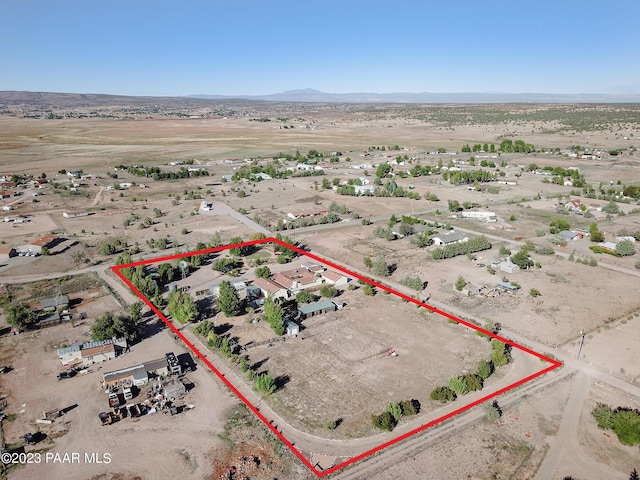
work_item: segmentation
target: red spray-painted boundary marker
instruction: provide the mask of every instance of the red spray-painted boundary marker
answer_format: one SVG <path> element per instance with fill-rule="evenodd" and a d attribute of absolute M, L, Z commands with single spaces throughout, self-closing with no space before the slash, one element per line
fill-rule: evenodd
<path fill-rule="evenodd" d="M 162 319 L 175 335 L 179 337 L 257 417 L 318 477 L 323 477 L 339 470 L 448 419 L 486 401 L 534 379 L 562 365 L 562 363 L 534 351 L 510 340 L 487 331 L 473 324 L 438 309 L 338 265 L 334 264 L 308 252 L 272 237 L 259 240 L 251 241 L 202 250 L 149 259 L 111 267 L 118 276 L 158 317 Z M 320 471 L 306 459 L 298 449 L 272 425 L 268 419 L 182 334 L 151 301 L 144 296 L 123 274 L 120 270 L 141 265 L 145 265 L 203 254 L 213 253 L 230 249 L 263 243 L 274 243 L 303 255 L 352 277 L 366 282 L 378 288 L 388 292 L 474 330 L 485 334 L 551 364 L 547 367 L 512 384 L 417 428 L 326 470 Z"/>

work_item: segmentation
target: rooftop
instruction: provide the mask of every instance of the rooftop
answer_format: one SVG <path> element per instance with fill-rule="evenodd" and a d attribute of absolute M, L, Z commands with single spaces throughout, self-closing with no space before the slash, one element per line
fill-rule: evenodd
<path fill-rule="evenodd" d="M 270 293 L 274 293 L 286 287 L 284 287 L 270 279 L 258 278 L 254 281 L 254 285 L 265 291 Z"/>
<path fill-rule="evenodd" d="M 342 278 L 342 275 L 336 272 L 329 270 L 328 270 L 324 272 L 323 271 L 322 276 L 334 282 Z"/>
<path fill-rule="evenodd" d="M 306 314 L 317 311 L 322 310 L 329 308 L 330 309 L 335 310 L 336 306 L 332 301 L 325 300 L 322 301 L 311 303 L 307 305 L 303 305 L 298 307 L 298 309 L 301 313 Z"/>
<path fill-rule="evenodd" d="M 50 234 L 37 238 L 28 244 L 29 245 L 37 246 L 42 247 L 46 246 L 59 238 L 57 235 Z"/>

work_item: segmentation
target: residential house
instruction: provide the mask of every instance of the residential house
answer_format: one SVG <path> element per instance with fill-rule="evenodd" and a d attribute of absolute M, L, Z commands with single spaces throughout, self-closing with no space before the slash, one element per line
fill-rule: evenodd
<path fill-rule="evenodd" d="M 565 209 L 568 210 L 582 210 L 583 204 L 580 200 L 574 199 L 576 200 L 571 200 L 564 205 Z"/>
<path fill-rule="evenodd" d="M 564 230 L 555 235 L 560 240 L 566 241 L 568 242 L 573 241 L 579 239 L 579 234 L 575 232 L 571 231 Z"/>
<path fill-rule="evenodd" d="M 601 247 L 601 248 L 609 251 L 614 253 L 618 253 L 616 251 L 616 243 L 610 242 L 605 242 L 597 244 Z"/>
<path fill-rule="evenodd" d="M 302 268 L 297 268 L 281 272 L 275 274 L 272 278 L 276 283 L 294 292 L 318 286 L 322 284 L 322 279 L 309 271 L 309 270 Z"/>
<path fill-rule="evenodd" d="M 317 216 L 320 215 L 327 215 L 328 211 L 326 208 L 320 207 L 318 208 L 308 209 L 290 212 L 287 214 L 289 218 L 294 219 Z"/>
<path fill-rule="evenodd" d="M 125 338 L 110 339 L 99 341 L 78 342 L 67 347 L 59 348 L 57 352 L 61 365 L 66 366 L 81 363 L 86 366 L 95 363 L 99 363 L 114 358 L 124 352 L 127 348 L 127 342 Z"/>
<path fill-rule="evenodd" d="M 323 280 L 330 284 L 337 286 L 342 286 L 348 284 L 348 278 L 336 272 L 328 270 L 321 274 Z"/>
<path fill-rule="evenodd" d="M 89 212 L 85 211 L 66 211 L 64 212 L 63 213 L 63 217 L 66 218 L 75 218 L 87 216 L 89 215 Z"/>
<path fill-rule="evenodd" d="M 513 263 L 509 261 L 505 262 L 500 262 L 498 263 L 497 268 L 501 271 L 508 273 L 514 273 L 519 271 L 520 267 L 516 264 Z"/>
<path fill-rule="evenodd" d="M 264 297 L 272 296 L 274 299 L 281 298 L 288 299 L 290 295 L 288 289 L 270 279 L 258 278 L 254 281 L 254 285 L 258 287 L 261 291 Z"/>
<path fill-rule="evenodd" d="M 13 191 L 8 191 L 4 190 L 6 191 L 0 191 L 0 199 L 4 199 L 9 198 L 13 196 L 15 196 L 16 193 Z"/>
<path fill-rule="evenodd" d="M 463 243 L 468 241 L 469 239 L 467 235 L 463 233 L 459 232 L 450 232 L 450 233 L 439 236 L 433 238 L 433 243 L 436 245 L 444 245 L 444 246 L 457 243 Z"/>
<path fill-rule="evenodd" d="M 368 194 L 372 194 L 375 190 L 375 186 L 373 185 L 353 185 L 354 191 L 359 195 Z"/>
<path fill-rule="evenodd" d="M 323 266 L 315 262 L 306 262 L 301 264 L 301 267 L 305 268 L 311 272 L 315 274 L 321 274 L 325 270 Z"/>
<path fill-rule="evenodd" d="M 595 203 L 592 203 L 588 205 L 588 209 L 592 211 L 594 211 L 601 212 L 604 205 Z"/>
<path fill-rule="evenodd" d="M 48 312 L 53 312 L 59 310 L 63 310 L 69 307 L 69 299 L 65 294 L 60 296 L 42 299 L 40 302 L 41 307 L 39 308 L 43 311 Z"/>
<path fill-rule="evenodd" d="M 493 223 L 497 221 L 497 217 L 495 212 L 483 211 L 464 211 L 459 214 L 462 218 L 468 218 L 477 219 L 483 222 L 489 223 Z"/>

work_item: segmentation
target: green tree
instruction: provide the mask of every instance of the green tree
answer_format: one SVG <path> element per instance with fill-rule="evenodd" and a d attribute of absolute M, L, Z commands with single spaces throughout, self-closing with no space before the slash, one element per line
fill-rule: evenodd
<path fill-rule="evenodd" d="M 336 288 L 332 285 L 324 284 L 320 289 L 320 295 L 323 297 L 328 298 L 332 298 L 338 296 L 338 292 Z"/>
<path fill-rule="evenodd" d="M 462 276 L 459 276 L 455 284 L 455 289 L 458 291 L 462 291 L 464 288 L 467 282 L 466 281 Z"/>
<path fill-rule="evenodd" d="M 374 296 L 375 292 L 372 286 L 373 285 L 367 284 L 363 286 L 363 294 L 369 296 Z"/>
<path fill-rule="evenodd" d="M 521 250 L 515 254 L 511 257 L 511 261 L 522 269 L 527 269 L 535 264 L 528 256 L 528 252 L 524 250 Z"/>
<path fill-rule="evenodd" d="M 315 301 L 316 300 L 316 296 L 312 293 L 307 291 L 301 291 L 296 294 L 295 300 L 296 299 L 297 304 L 306 303 L 310 303 Z"/>
<path fill-rule="evenodd" d="M 433 390 L 430 395 L 430 399 L 444 403 L 449 401 L 453 401 L 456 399 L 456 395 L 454 391 L 450 388 L 445 386 L 446 387 L 438 387 Z"/>
<path fill-rule="evenodd" d="M 602 208 L 602 211 L 608 214 L 617 214 L 621 211 L 620 210 L 617 204 L 614 200 L 610 200 L 609 203 Z"/>
<path fill-rule="evenodd" d="M 141 318 L 142 310 L 143 306 L 142 302 L 138 301 L 137 301 L 130 305 L 130 317 L 131 317 L 133 321 L 138 322 Z"/>
<path fill-rule="evenodd" d="M 388 412 L 392 414 L 396 422 L 398 422 L 402 416 L 402 409 L 400 405 L 401 404 L 392 403 L 388 403 L 386 407 L 385 408 L 385 412 Z"/>
<path fill-rule="evenodd" d="M 262 266 L 255 269 L 255 273 L 256 277 L 261 278 L 268 278 L 271 276 L 271 272 L 268 266 Z"/>
<path fill-rule="evenodd" d="M 271 327 L 277 335 L 281 335 L 285 333 L 284 318 L 284 310 L 282 306 L 276 302 L 272 296 L 268 296 L 265 300 L 264 309 L 264 316 L 266 321 Z"/>
<path fill-rule="evenodd" d="M 501 409 L 498 406 L 496 401 L 492 403 L 486 403 L 483 408 L 484 411 L 488 419 L 492 421 L 497 421 L 502 415 Z"/>
<path fill-rule="evenodd" d="M 414 290 L 418 291 L 422 291 L 424 288 L 424 282 L 417 276 L 415 277 L 406 277 L 403 283 Z"/>
<path fill-rule="evenodd" d="M 635 410 L 620 408 L 616 409 L 612 423 L 612 429 L 616 434 L 620 442 L 625 445 L 632 446 L 640 444 L 640 411 Z"/>
<path fill-rule="evenodd" d="M 372 263 L 373 263 L 370 257 L 365 257 L 363 260 L 365 266 L 370 269 L 372 268 Z"/>
<path fill-rule="evenodd" d="M 255 377 L 255 384 L 256 390 L 264 396 L 267 396 L 273 393 L 276 389 L 276 384 L 274 379 L 266 373 L 262 373 Z"/>
<path fill-rule="evenodd" d="M 13 303 L 4 307 L 5 315 L 7 322 L 11 325 L 20 330 L 23 330 L 31 326 L 35 322 L 37 317 L 34 311 L 23 304 Z"/>
<path fill-rule="evenodd" d="M 492 342 L 492 350 L 491 359 L 492 363 L 495 367 L 499 367 L 507 364 L 510 360 L 510 358 L 507 345 L 505 343 L 495 339 Z"/>
<path fill-rule="evenodd" d="M 463 209 L 460 205 L 460 203 L 456 200 L 449 200 L 448 203 L 448 207 L 450 212 L 457 212 Z"/>
<path fill-rule="evenodd" d="M 550 223 L 550 233 L 555 234 L 559 233 L 561 231 L 570 230 L 570 225 L 566 220 L 562 219 L 556 219 Z"/>
<path fill-rule="evenodd" d="M 389 412 L 386 411 L 379 415 L 372 415 L 372 425 L 377 428 L 383 430 L 391 432 L 395 427 L 397 423 L 393 415 Z"/>
<path fill-rule="evenodd" d="M 415 400 L 404 400 L 400 402 L 401 411 L 403 416 L 408 416 L 417 414 L 420 410 L 420 401 L 413 399 Z"/>
<path fill-rule="evenodd" d="M 379 178 L 384 178 L 389 175 L 390 171 L 391 173 L 391 168 L 388 164 L 384 163 L 378 166 L 376 172 L 376 176 Z"/>
<path fill-rule="evenodd" d="M 128 342 L 133 342 L 139 338 L 139 327 L 138 322 L 134 321 L 131 317 L 123 315 L 115 315 L 110 312 L 105 312 L 95 320 L 91 328 L 91 335 L 92 339 L 100 341 L 115 338 L 126 338 Z"/>
<path fill-rule="evenodd" d="M 390 267 L 387 264 L 383 256 L 378 256 L 372 263 L 371 270 L 375 275 L 384 276 L 389 276 L 391 273 Z"/>
<path fill-rule="evenodd" d="M 635 254 L 635 243 L 628 239 L 620 240 L 616 245 L 616 253 L 621 256 L 629 256 Z"/>
<path fill-rule="evenodd" d="M 491 363 L 486 361 L 487 360 L 480 360 L 478 366 L 477 372 L 478 376 L 483 380 L 486 380 L 492 373 L 492 365 Z"/>
<path fill-rule="evenodd" d="M 463 377 L 466 382 L 468 391 L 477 391 L 482 390 L 483 386 L 483 382 L 481 377 L 476 374 L 467 374 Z"/>
<path fill-rule="evenodd" d="M 614 413 L 612 408 L 607 405 L 603 403 L 597 403 L 596 407 L 590 412 L 596 421 L 599 428 L 606 430 L 611 429 L 613 425 L 613 421 Z"/>
<path fill-rule="evenodd" d="M 237 291 L 229 281 L 222 281 L 219 287 L 219 295 L 217 301 L 217 306 L 226 316 L 230 317 L 240 315 L 242 312 L 242 305 Z"/>
<path fill-rule="evenodd" d="M 195 321 L 199 316 L 199 311 L 197 306 L 190 294 L 179 289 L 176 289 L 171 292 L 168 298 L 167 310 L 173 319 L 183 324 L 189 323 Z"/>

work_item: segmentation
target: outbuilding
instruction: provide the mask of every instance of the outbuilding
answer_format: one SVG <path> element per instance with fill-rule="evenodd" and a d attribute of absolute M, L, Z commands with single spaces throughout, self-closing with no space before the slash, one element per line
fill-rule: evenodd
<path fill-rule="evenodd" d="M 18 254 L 17 253 L 15 249 L 11 247 L 4 247 L 0 248 L 0 260 L 7 260 L 10 258 L 14 257 Z"/>
<path fill-rule="evenodd" d="M 332 312 L 336 310 L 336 304 L 327 300 L 323 300 L 325 301 L 321 301 L 299 306 L 298 310 L 302 318 L 308 318 L 317 315 L 325 313 Z"/>

